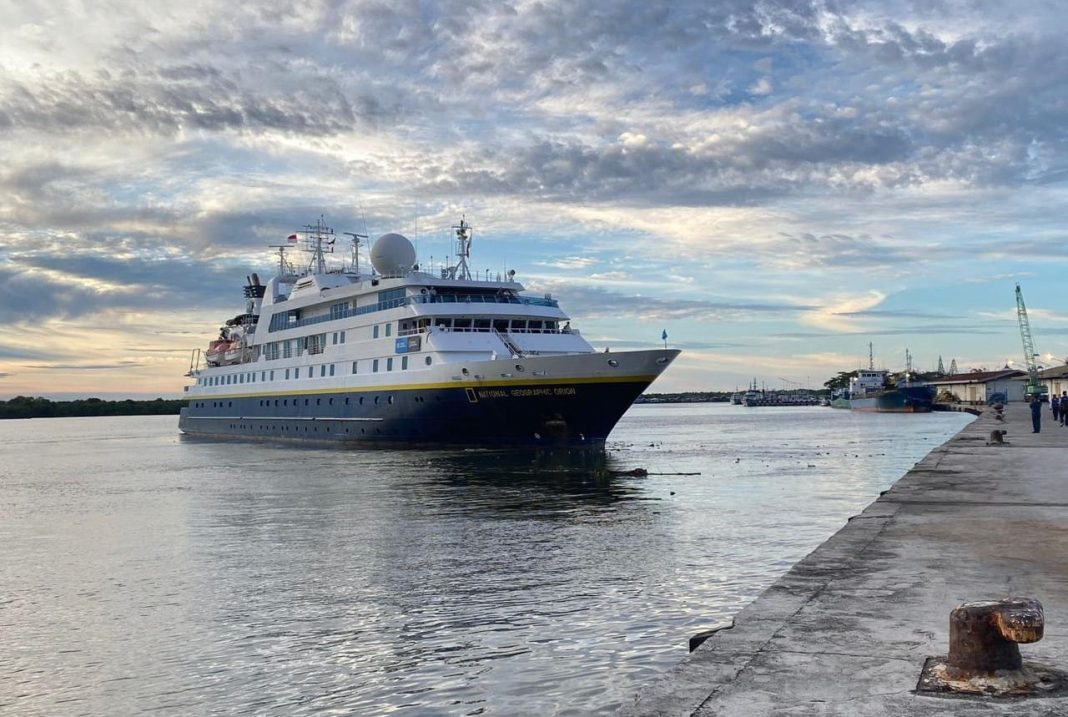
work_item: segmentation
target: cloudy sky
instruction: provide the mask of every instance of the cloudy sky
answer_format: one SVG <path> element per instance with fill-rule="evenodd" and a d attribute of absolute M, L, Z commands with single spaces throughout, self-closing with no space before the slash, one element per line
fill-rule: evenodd
<path fill-rule="evenodd" d="M 475 227 L 474 269 L 510 269 L 534 292 L 552 291 L 593 344 L 619 350 L 657 345 L 662 329 L 684 354 L 653 390 L 732 388 L 754 378 L 773 387 L 813 384 L 866 362 L 870 340 L 879 364 L 901 369 L 907 347 L 921 370 L 955 358 L 961 369 L 1022 361 L 1013 290 L 1023 285 L 1038 349 L 1047 365 L 1068 358 L 1068 12 L 1061 2 L 959 0 L 611 2 L 269 2 L 0 0 L 0 396 L 177 395 L 193 348 L 205 346 L 222 320 L 240 311 L 243 276 L 272 266 L 267 246 L 322 215 L 340 231 L 403 232 L 415 240 L 424 264 L 449 254 L 448 229 L 463 212 Z"/>

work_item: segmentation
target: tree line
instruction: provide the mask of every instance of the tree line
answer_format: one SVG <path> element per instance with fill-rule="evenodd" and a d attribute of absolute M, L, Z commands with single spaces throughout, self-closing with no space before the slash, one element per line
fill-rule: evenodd
<path fill-rule="evenodd" d="M 41 397 L 17 396 L 7 401 L 0 401 L 0 419 L 132 415 L 177 415 L 182 407 L 188 405 L 186 400 L 166 400 L 162 398 L 151 400 L 127 400 L 112 401 L 95 398 L 90 398 L 67 401 L 54 401 Z"/>

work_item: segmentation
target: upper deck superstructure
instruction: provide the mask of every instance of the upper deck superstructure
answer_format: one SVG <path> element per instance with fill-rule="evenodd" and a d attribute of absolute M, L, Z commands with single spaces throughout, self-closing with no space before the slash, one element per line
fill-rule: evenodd
<path fill-rule="evenodd" d="M 471 436 L 473 442 L 515 442 L 518 438 L 541 442 L 542 430 L 470 426 L 463 436 L 425 423 L 443 419 L 441 411 L 355 410 L 361 406 L 425 405 L 429 396 L 442 409 L 464 399 L 467 411 L 485 401 L 478 414 L 504 398 L 559 398 L 542 403 L 532 424 L 583 441 L 604 439 L 587 433 L 605 422 L 585 419 L 586 430 L 576 430 L 566 404 L 580 384 L 587 395 L 604 394 L 603 386 L 630 385 L 623 410 L 678 353 L 670 350 L 598 355 L 551 296 L 528 297 L 512 272 L 496 277 L 472 278 L 467 266 L 472 229 L 463 221 L 456 228 L 458 262 L 435 275 L 419 270 L 411 243 L 399 234 L 383 234 L 371 248 L 372 269 L 364 272 L 359 267 L 359 235 L 353 235 L 353 260 L 345 267 L 330 268 L 325 260 L 335 234 L 320 223 L 306 230 L 303 244 L 311 259 L 303 271 L 294 270 L 280 245 L 278 274 L 263 284 L 255 274 L 247 281 L 245 311 L 228 321 L 203 355 L 196 358 L 189 375 L 196 382 L 186 389 L 190 402 L 180 422 L 184 432 L 217 435 L 250 435 L 337 441 L 339 428 L 346 441 L 369 436 L 380 441 L 414 439 L 453 441 Z M 526 425 L 520 412 L 536 402 L 515 400 L 508 409 L 510 423 Z"/>

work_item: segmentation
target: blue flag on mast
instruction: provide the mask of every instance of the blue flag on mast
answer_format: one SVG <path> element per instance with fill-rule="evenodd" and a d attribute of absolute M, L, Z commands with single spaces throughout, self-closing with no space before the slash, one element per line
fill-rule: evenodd
<path fill-rule="evenodd" d="M 666 329 L 662 331 L 662 335 L 661 337 L 662 339 L 665 343 L 665 348 L 668 336 Z"/>

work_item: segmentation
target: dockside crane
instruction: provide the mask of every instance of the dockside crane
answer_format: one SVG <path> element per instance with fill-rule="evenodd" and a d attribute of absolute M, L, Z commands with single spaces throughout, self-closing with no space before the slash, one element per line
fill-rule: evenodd
<path fill-rule="evenodd" d="M 1035 359 L 1037 355 L 1035 351 L 1027 313 L 1020 285 L 1017 282 L 1015 292 L 1018 319 L 1024 351 L 1025 361 L 1029 377 L 1027 386 L 1024 393 L 1028 399 L 1048 393 L 1048 388 L 1039 384 L 1038 369 Z"/>

